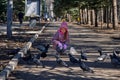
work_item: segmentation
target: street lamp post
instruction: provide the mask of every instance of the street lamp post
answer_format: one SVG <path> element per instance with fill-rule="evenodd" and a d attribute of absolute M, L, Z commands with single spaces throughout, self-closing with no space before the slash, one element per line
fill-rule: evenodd
<path fill-rule="evenodd" d="M 12 34 L 12 28 L 11 30 L 12 24 L 12 17 L 13 5 L 13 0 L 8 0 L 7 5 L 7 37 L 10 38 L 11 38 Z"/>

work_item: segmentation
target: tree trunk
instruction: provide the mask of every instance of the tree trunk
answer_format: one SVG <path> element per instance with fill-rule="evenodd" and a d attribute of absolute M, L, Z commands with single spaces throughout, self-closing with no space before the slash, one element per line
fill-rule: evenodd
<path fill-rule="evenodd" d="M 109 26 L 109 7 L 106 7 L 106 16 L 107 28 L 111 28 Z"/>
<path fill-rule="evenodd" d="M 83 16 L 83 24 L 85 24 L 85 18 L 86 14 L 85 13 L 85 9 L 82 10 Z"/>
<path fill-rule="evenodd" d="M 113 14 L 112 11 L 112 7 L 110 5 L 110 15 L 109 19 L 110 17 L 110 22 L 111 24 L 113 20 L 111 19 L 113 18 L 112 15 Z"/>
<path fill-rule="evenodd" d="M 84 15 L 85 23 L 86 25 L 87 23 L 87 16 L 88 18 L 87 12 L 87 8 L 84 9 L 84 13 L 85 17 Z"/>
<path fill-rule="evenodd" d="M 100 11 L 100 17 L 101 29 L 103 26 L 103 8 L 101 8 Z"/>
<path fill-rule="evenodd" d="M 98 14 L 97 16 L 98 10 L 95 10 L 95 27 L 98 27 L 98 21 L 97 23 L 98 20 L 97 18 Z"/>
<path fill-rule="evenodd" d="M 88 17 L 87 15 L 88 20 L 87 18 L 88 22 L 87 20 L 88 25 L 91 25 L 91 21 L 90 18 L 91 18 L 90 14 L 90 10 L 88 10 Z"/>
<path fill-rule="evenodd" d="M 95 14 L 94 10 L 91 10 L 91 25 L 94 25 L 95 23 Z"/>
<path fill-rule="evenodd" d="M 80 19 L 80 23 L 83 24 L 83 11 L 84 10 L 80 9 L 80 14 L 81 12 L 80 17 L 81 15 Z"/>
<path fill-rule="evenodd" d="M 118 27 L 118 23 L 117 14 L 117 0 L 113 0 L 112 4 L 113 3 L 112 7 L 113 7 L 112 11 L 113 9 L 112 13 L 113 11 L 113 29 L 116 29 Z"/>

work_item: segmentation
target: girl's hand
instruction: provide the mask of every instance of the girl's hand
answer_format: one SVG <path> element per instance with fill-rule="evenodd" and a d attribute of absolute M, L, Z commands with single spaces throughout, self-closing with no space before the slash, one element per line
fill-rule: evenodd
<path fill-rule="evenodd" d="M 59 41 L 58 46 L 61 50 L 63 47 L 61 43 Z"/>
<path fill-rule="evenodd" d="M 63 45 L 64 49 L 67 49 L 67 45 L 65 44 Z"/>

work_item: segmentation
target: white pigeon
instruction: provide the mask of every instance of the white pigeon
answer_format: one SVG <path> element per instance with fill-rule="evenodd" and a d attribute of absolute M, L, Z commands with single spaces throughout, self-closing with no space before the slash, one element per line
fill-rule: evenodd
<path fill-rule="evenodd" d="M 78 52 L 74 49 L 76 48 L 72 47 L 70 49 L 70 53 L 74 55 L 74 54 L 78 54 Z"/>

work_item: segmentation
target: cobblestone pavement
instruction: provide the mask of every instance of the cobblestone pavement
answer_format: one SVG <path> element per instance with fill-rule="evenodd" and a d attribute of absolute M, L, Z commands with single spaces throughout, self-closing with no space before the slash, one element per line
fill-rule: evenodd
<path fill-rule="evenodd" d="M 52 47 L 49 48 L 48 55 L 46 58 L 41 58 L 41 60 L 45 65 L 47 67 L 43 68 L 41 66 L 37 67 L 33 64 L 19 63 L 15 70 L 12 72 L 8 79 L 9 80 L 119 80 L 120 78 L 120 72 L 119 68 L 114 67 L 110 62 L 109 56 L 104 62 L 95 62 L 95 61 L 99 55 L 97 49 L 102 48 L 103 52 L 109 54 L 107 55 L 112 54 L 113 50 L 115 47 L 119 47 L 120 41 L 113 38 L 111 37 L 116 36 L 120 35 L 117 33 L 110 34 L 108 33 L 99 33 L 95 32 L 87 27 L 85 27 L 78 25 L 69 24 L 70 42 L 71 46 L 75 48 L 77 50 L 78 54 L 74 54 L 74 56 L 79 58 L 80 56 L 80 51 L 81 49 L 85 50 L 88 57 L 88 60 L 84 62 L 90 67 L 90 68 L 94 70 L 94 73 L 91 73 L 83 72 L 80 67 L 76 64 L 74 64 L 70 63 L 67 55 L 61 55 L 61 59 L 65 61 L 69 66 L 69 68 L 67 68 L 63 66 L 57 64 L 55 60 L 57 59 L 52 55 L 56 53 L 55 52 L 52 48 Z M 46 38 L 46 40 L 49 44 L 53 35 L 56 31 L 59 28 L 57 27 L 61 24 L 54 23 L 53 24 L 49 24 L 49 25 L 45 31 L 40 37 L 40 39 L 42 39 Z M 31 51 L 34 55 L 34 53 L 38 53 L 36 49 L 32 48 Z M 69 48 L 66 52 L 67 53 L 69 52 Z"/>

